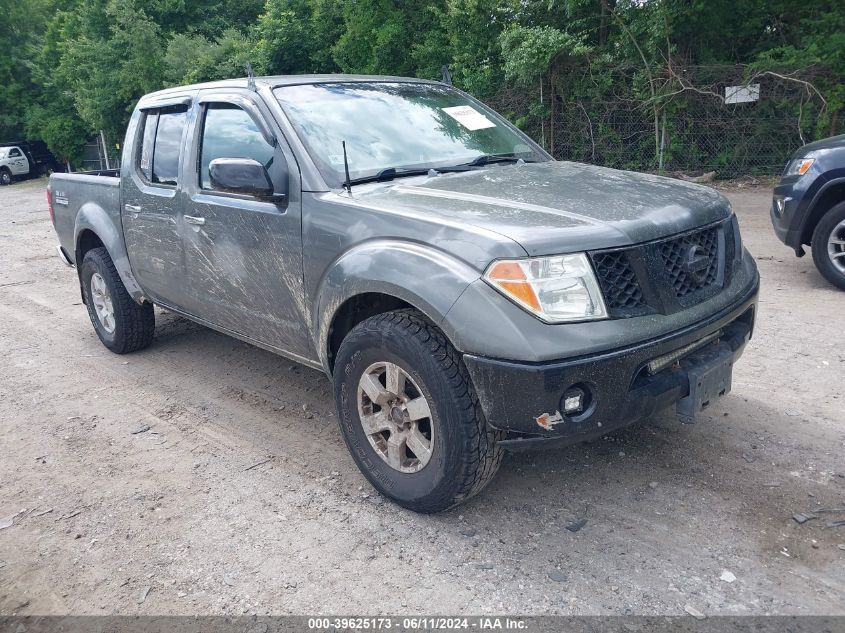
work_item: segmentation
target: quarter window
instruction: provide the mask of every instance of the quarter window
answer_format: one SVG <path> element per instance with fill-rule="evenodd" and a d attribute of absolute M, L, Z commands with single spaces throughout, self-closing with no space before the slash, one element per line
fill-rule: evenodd
<path fill-rule="evenodd" d="M 202 189 L 211 189 L 209 166 L 211 161 L 218 158 L 248 158 L 256 160 L 267 168 L 273 163 L 274 149 L 266 140 L 249 114 L 239 107 L 231 104 L 218 103 L 207 106 L 203 128 L 200 163 L 200 183 Z"/>
<path fill-rule="evenodd" d="M 145 180 L 152 181 L 152 161 L 155 135 L 158 118 L 158 112 L 148 112 L 144 118 L 144 125 L 141 144 L 141 150 L 139 160 L 139 169 Z"/>
<path fill-rule="evenodd" d="M 152 183 L 176 186 L 177 182 L 179 161 L 181 152 L 183 131 L 186 125 L 187 111 L 183 109 L 167 109 L 148 112 L 145 117 L 139 160 L 139 168 L 145 179 Z"/>

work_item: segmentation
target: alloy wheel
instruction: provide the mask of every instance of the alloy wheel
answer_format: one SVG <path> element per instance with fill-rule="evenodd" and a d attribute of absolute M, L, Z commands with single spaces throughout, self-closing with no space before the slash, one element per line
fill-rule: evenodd
<path fill-rule="evenodd" d="M 828 255 L 831 261 L 840 273 L 845 274 L 845 219 L 834 227 L 829 236 L 828 241 Z"/>
<path fill-rule="evenodd" d="M 92 299 L 97 316 L 104 329 L 110 334 L 114 333 L 116 325 L 113 304 L 107 285 L 103 277 L 96 272 L 92 275 L 90 283 Z"/>
<path fill-rule="evenodd" d="M 412 377 L 394 362 L 379 362 L 371 365 L 365 370 L 359 380 L 357 397 L 359 417 L 364 431 L 373 449 L 391 468 L 404 473 L 413 473 L 421 470 L 430 462 L 435 440 L 431 409 L 426 398 Z"/>

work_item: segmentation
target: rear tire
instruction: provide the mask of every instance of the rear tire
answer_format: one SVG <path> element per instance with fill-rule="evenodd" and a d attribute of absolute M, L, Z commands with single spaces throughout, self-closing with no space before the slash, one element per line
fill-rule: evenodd
<path fill-rule="evenodd" d="M 83 259 L 80 275 L 86 306 L 94 329 L 103 344 L 114 353 L 123 354 L 146 348 L 153 340 L 155 325 L 154 308 L 149 302 L 140 305 L 131 298 L 117 272 L 113 262 L 104 246 L 88 251 Z"/>
<path fill-rule="evenodd" d="M 496 473 L 504 453 L 496 444 L 503 434 L 488 426 L 461 358 L 442 333 L 421 314 L 413 310 L 400 310 L 374 316 L 357 325 L 344 339 L 338 351 L 334 374 L 335 396 L 342 433 L 353 458 L 364 475 L 379 492 L 404 507 L 421 513 L 433 513 L 455 506 L 481 491 Z M 391 387 L 388 368 L 401 378 L 402 388 Z M 402 452 L 391 455 L 391 437 Z M 361 417 L 367 420 L 367 432 Z"/>
<path fill-rule="evenodd" d="M 814 263 L 822 276 L 835 286 L 845 291 L 845 201 L 831 208 L 821 219 L 814 230 L 812 238 L 812 251 Z"/>

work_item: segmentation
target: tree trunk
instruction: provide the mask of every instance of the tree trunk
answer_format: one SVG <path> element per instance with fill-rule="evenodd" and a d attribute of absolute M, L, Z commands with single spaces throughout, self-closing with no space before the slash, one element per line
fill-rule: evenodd
<path fill-rule="evenodd" d="M 610 14 L 615 8 L 616 0 L 599 0 L 600 8 L 600 21 L 598 35 L 598 43 L 601 47 L 607 43 L 609 32 L 609 22 Z"/>

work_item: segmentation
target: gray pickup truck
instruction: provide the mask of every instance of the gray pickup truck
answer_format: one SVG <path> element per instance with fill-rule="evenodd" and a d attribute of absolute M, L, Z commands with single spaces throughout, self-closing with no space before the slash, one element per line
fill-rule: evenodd
<path fill-rule="evenodd" d="M 277 77 L 227 81 L 168 89 L 143 97 L 127 127 L 120 172 L 51 176 L 47 195 L 63 262 L 78 269 L 83 299 L 98 337 L 112 352 L 125 353 L 148 347 L 154 335 L 154 305 L 325 372 L 333 381 L 340 428 L 355 462 L 375 488 L 404 507 L 433 513 L 456 505 L 481 490 L 497 470 L 503 451 L 555 446 L 592 439 L 673 405 L 687 419 L 730 389 L 732 367 L 753 332 L 759 280 L 753 259 L 743 248 L 736 219 L 727 200 L 711 189 L 664 178 L 555 160 L 501 116 L 463 92 L 440 83 L 415 79 L 334 75 Z"/>

